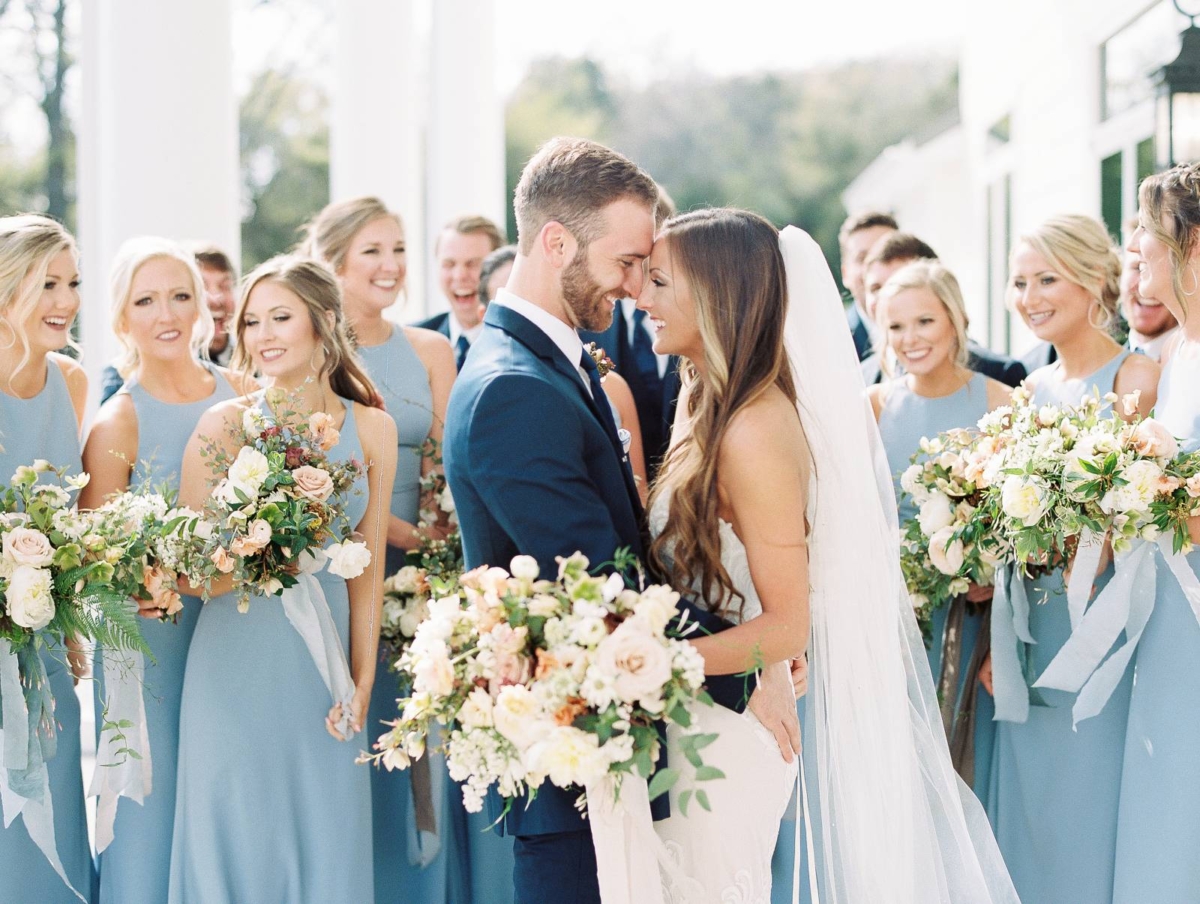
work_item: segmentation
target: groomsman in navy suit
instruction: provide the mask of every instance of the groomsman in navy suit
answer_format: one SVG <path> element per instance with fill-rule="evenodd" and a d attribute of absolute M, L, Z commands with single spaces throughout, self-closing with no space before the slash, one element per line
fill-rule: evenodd
<path fill-rule="evenodd" d="M 556 558 L 582 551 L 595 566 L 609 561 L 620 547 L 643 555 L 645 521 L 636 486 L 594 363 L 576 330 L 606 331 L 618 300 L 639 295 L 654 236 L 655 184 L 639 167 L 610 149 L 582 139 L 554 139 L 541 148 L 526 166 L 514 194 L 519 248 L 509 280 L 487 307 L 483 329 L 450 395 L 443 458 L 461 524 L 467 568 L 488 564 L 506 566 L 517 553 L 535 556 L 546 579 L 557 576 Z M 545 783 L 532 803 L 515 802 L 499 828 L 514 837 L 516 904 L 600 904 L 596 862 L 589 826 L 573 805 L 579 793 Z M 795 725 L 791 688 L 759 687 L 748 705 L 771 728 Z M 745 684 L 740 676 L 709 677 L 708 691 L 720 704 L 742 709 Z M 689 603 L 689 615 L 718 630 L 719 620 Z M 501 815 L 500 799 L 488 799 L 492 817 Z M 665 796 L 651 806 L 659 817 L 665 815 Z"/>
<path fill-rule="evenodd" d="M 896 219 L 888 213 L 873 211 L 849 217 L 842 225 L 838 235 L 841 263 L 841 273 L 844 290 L 852 296 L 854 303 L 848 307 L 846 315 L 860 361 L 864 360 L 872 351 L 874 340 L 870 318 L 865 303 L 864 279 L 865 259 L 869 251 L 882 237 L 898 229 Z"/>
<path fill-rule="evenodd" d="M 448 338 L 455 352 L 457 368 L 461 371 L 468 350 L 483 329 L 483 305 L 478 293 L 482 263 L 486 257 L 504 243 L 500 230 L 491 220 L 481 216 L 463 216 L 445 225 L 435 242 L 435 254 L 438 284 L 450 309 L 418 322 L 416 326 L 440 332 Z"/>

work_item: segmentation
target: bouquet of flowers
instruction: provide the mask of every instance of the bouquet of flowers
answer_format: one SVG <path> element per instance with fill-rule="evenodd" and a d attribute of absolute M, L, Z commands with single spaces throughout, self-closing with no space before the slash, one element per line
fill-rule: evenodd
<path fill-rule="evenodd" d="M 999 552 L 992 533 L 990 521 L 976 516 L 989 483 L 984 466 L 993 450 L 994 441 L 987 437 L 981 442 L 968 430 L 958 429 L 933 438 L 922 438 L 921 446 L 901 478 L 901 487 L 919 508 L 917 516 L 906 522 L 902 530 L 901 568 L 922 630 L 928 635 L 931 613 L 953 598 L 966 593 L 971 582 L 985 587 L 993 582 Z"/>
<path fill-rule="evenodd" d="M 319 411 L 304 419 L 287 412 L 272 420 L 256 407 L 247 408 L 234 437 L 238 451 L 233 457 L 216 443 L 210 443 L 203 452 L 218 481 L 203 512 L 212 527 L 193 531 L 199 545 L 188 558 L 195 564 L 189 578 L 208 587 L 218 574 L 233 574 L 239 597 L 238 610 L 247 612 L 251 595 L 274 596 L 297 584 L 299 572 L 311 573 L 327 562 L 329 572 L 348 579 L 359 576 L 370 563 L 370 553 L 365 544 L 351 539 L 352 528 L 336 498 L 351 491 L 357 478 L 366 472 L 363 462 L 331 462 L 326 454 L 340 438 L 330 415 Z M 284 400 L 276 394 L 277 407 Z"/>
<path fill-rule="evenodd" d="M 450 776 L 463 784 L 464 807 L 473 813 L 481 809 L 484 795 L 493 784 L 507 801 L 535 792 L 547 779 L 558 787 L 585 786 L 610 778 L 618 789 L 621 777 L 633 773 L 649 780 L 660 746 L 659 719 L 689 728 L 691 705 L 712 702 L 703 690 L 703 659 L 688 642 L 669 636 L 668 625 L 676 613 L 678 594 L 665 586 L 651 586 L 640 592 L 628 589 L 619 574 L 606 579 L 589 575 L 587 558 L 578 554 L 561 560 L 557 581 L 539 580 L 539 564 L 529 556 L 516 556 L 508 570 L 482 567 L 462 575 L 459 592 L 427 601 L 429 611 L 399 663 L 413 687 L 390 731 L 380 737 L 371 759 L 391 769 L 406 768 L 443 734 Z M 691 735 L 683 745 L 698 782 L 724 777 L 720 770 L 704 765 L 700 752 L 716 735 Z M 666 791 L 679 777 L 679 768 L 661 769 L 649 784 L 651 798 Z M 694 798 L 707 809 L 707 795 L 696 789 Z M 685 813 L 692 789 L 682 792 L 680 802 Z"/>

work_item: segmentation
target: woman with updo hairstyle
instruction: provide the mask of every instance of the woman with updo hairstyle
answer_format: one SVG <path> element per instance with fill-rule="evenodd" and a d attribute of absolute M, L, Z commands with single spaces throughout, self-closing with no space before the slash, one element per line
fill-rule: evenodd
<path fill-rule="evenodd" d="M 344 312 L 360 355 L 397 427 L 397 475 L 393 487 L 387 531 L 386 575 L 393 575 L 406 564 L 406 553 L 419 547 L 423 532 L 439 537 L 445 534 L 446 521 L 436 499 L 422 499 L 421 479 L 439 465 L 433 457 L 423 454 L 429 440 L 440 446 L 450 390 L 456 375 L 455 357 L 447 338 L 435 331 L 397 324 L 385 317 L 405 288 L 406 248 L 402 219 L 375 197 L 360 197 L 328 205 L 308 223 L 301 251 L 329 266 L 341 285 Z M 461 870 L 451 862 L 448 823 L 452 811 L 462 810 L 457 787 L 449 781 L 443 757 L 429 756 L 416 761 L 410 771 L 372 769 L 377 901 L 382 904 L 410 899 L 441 900 L 450 895 L 450 884 Z M 396 719 L 397 687 L 391 674 L 383 674 L 374 695 L 368 718 L 371 733 L 380 734 L 383 722 Z M 422 510 L 439 513 L 438 525 L 418 528 Z M 465 832 L 466 844 L 489 843 Z"/>
<path fill-rule="evenodd" d="M 1028 628 L 1034 644 L 1016 643 L 1026 680 L 992 685 L 997 712 L 996 739 L 987 811 L 1021 900 L 1099 902 L 1111 900 L 1120 779 L 1131 682 L 1127 674 L 1100 715 L 1073 727 L 1073 695 L 1063 691 L 1026 686 L 1042 674 L 1072 633 L 1062 565 L 1025 580 L 1024 592 L 1029 601 Z M 1033 372 L 1026 381 L 1035 405 L 1076 406 L 1085 396 L 1141 393 L 1134 413 L 1119 405 L 1122 417 L 1145 416 L 1154 408 L 1159 370 L 1154 360 L 1125 351 L 1110 335 L 1119 299 L 1120 259 L 1103 226 L 1088 216 L 1068 215 L 1053 217 L 1019 238 L 1011 254 L 1008 300 L 1038 339 L 1053 343 L 1058 360 Z M 1012 721 L 1010 714 L 1030 695 L 1046 705 L 1030 705 L 1025 721 Z M 993 621 L 1014 619 L 1010 593 L 1006 608 L 993 601 Z M 1113 573 L 1110 562 L 1095 579 L 1097 589 L 1104 587 Z M 985 684 L 992 681 L 991 660 L 984 668 Z M 992 658 L 997 654 L 997 639 L 993 636 Z"/>
<path fill-rule="evenodd" d="M 126 241 L 118 251 L 110 279 L 112 328 L 124 351 L 116 363 L 124 385 L 100 409 L 90 429 L 82 457 L 91 479 L 79 498 L 82 508 L 96 508 L 112 495 L 134 487 L 178 491 L 185 447 L 203 413 L 215 403 L 233 399 L 257 387 L 255 383 L 205 361 L 214 321 L 205 300 L 203 280 L 192 255 L 170 240 L 143 236 Z M 118 808 L 114 839 L 99 857 L 101 904 L 159 904 L 167 899 L 174 808 L 180 701 L 188 649 L 202 605 L 200 599 L 167 594 L 157 599 L 137 601 L 146 620 L 139 626 L 152 654 L 145 667 L 146 725 L 153 758 L 153 791 L 139 807 L 127 803 Z M 101 726 L 102 680 L 97 682 L 96 724 Z M 96 675 L 103 676 L 102 653 L 97 650 Z"/>
<path fill-rule="evenodd" d="M 354 760 L 371 738 L 344 739 L 336 728 L 343 715 L 340 702 L 330 707 L 330 694 L 307 646 L 276 597 L 251 597 L 248 612 L 239 613 L 231 576 L 213 582 L 212 597 L 202 608 L 188 654 L 181 710 L 177 789 L 168 901 L 172 904 L 205 904 L 216 901 L 285 901 L 297 904 L 357 904 L 373 900 L 371 808 L 369 774 Z M 378 393 L 350 344 L 337 281 L 320 262 L 283 255 L 265 262 L 247 278 L 235 314 L 235 367 L 246 376 L 258 371 L 268 389 L 212 406 L 201 418 L 185 450 L 180 495 L 182 504 L 201 509 L 216 480 L 203 453 L 209 442 L 235 456 L 244 412 L 253 408 L 270 423 L 286 417 L 305 423 L 318 411 L 330 415 L 339 438 L 327 454 L 331 461 L 364 461 L 367 470 L 351 492 L 335 500 L 371 552 L 371 563 L 361 576 L 346 581 L 323 568 L 317 575 L 355 684 L 349 720 L 354 732 L 363 731 L 374 682 L 382 601 L 387 508 L 395 467 L 395 424 L 378 405 Z"/>
<path fill-rule="evenodd" d="M 1200 786 L 1194 775 L 1200 756 L 1200 628 L 1194 604 L 1184 593 L 1177 573 L 1193 581 L 1200 577 L 1200 552 L 1195 547 L 1175 569 L 1167 568 L 1162 547 L 1155 553 L 1156 577 L 1154 606 L 1137 648 L 1122 771 L 1113 901 L 1123 904 L 1152 900 L 1193 901 L 1200 899 L 1200 872 L 1195 851 L 1200 850 Z M 1200 451 L 1200 165 L 1191 163 L 1148 178 L 1141 183 L 1139 225 L 1126 247 L 1141 263 L 1137 294 L 1167 307 L 1182 327 L 1165 349 L 1155 417 L 1181 442 L 1181 451 Z M 1192 517 L 1188 524 L 1192 541 L 1200 543 L 1200 518 Z"/>
<path fill-rule="evenodd" d="M 82 368 L 58 350 L 72 346 L 70 328 L 80 307 L 78 257 L 74 239 L 57 221 L 38 215 L 0 217 L 0 485 L 6 487 L 16 469 L 42 459 L 77 476 L 82 470 L 79 438 L 87 395 L 87 380 Z M 81 678 L 86 672 L 86 659 L 62 649 L 41 649 L 54 704 L 57 752 L 46 764 L 54 818 L 55 843 L 68 880 L 89 902 L 94 901 L 96 876 L 89 845 L 81 770 L 80 710 L 72 673 Z M 4 900 L 58 904 L 79 902 L 31 839 L 22 818 L 5 827 L 0 826 L 0 879 Z"/>
<path fill-rule="evenodd" d="M 909 263 L 891 275 L 880 291 L 875 317 L 889 353 L 881 355 L 887 380 L 868 389 L 892 473 L 902 533 L 906 522 L 918 516 L 916 504 L 901 488 L 901 476 L 920 449 L 922 438 L 933 438 L 951 429 L 973 429 L 981 417 L 1008 401 L 1010 388 L 968 368 L 968 317 L 957 278 L 937 260 L 922 260 Z M 985 643 L 976 658 L 977 639 L 988 612 L 991 588 L 974 586 L 953 600 L 940 600 L 932 611 L 928 654 L 956 767 L 982 800 L 988 790 L 993 736 L 991 695 L 976 686 L 977 674 L 987 648 Z M 948 642 L 954 654 L 951 669 L 943 656 Z M 892 376 L 893 361 L 903 367 L 900 376 Z"/>

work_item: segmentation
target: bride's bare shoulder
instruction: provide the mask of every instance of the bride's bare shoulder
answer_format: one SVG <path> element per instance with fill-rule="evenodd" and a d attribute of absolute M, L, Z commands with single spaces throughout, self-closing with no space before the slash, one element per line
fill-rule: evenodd
<path fill-rule="evenodd" d="M 777 387 L 771 387 L 734 414 L 722 439 L 720 453 L 723 459 L 732 456 L 742 460 L 750 458 L 761 462 L 763 458 L 802 463 L 806 458 L 807 445 L 795 403 Z"/>

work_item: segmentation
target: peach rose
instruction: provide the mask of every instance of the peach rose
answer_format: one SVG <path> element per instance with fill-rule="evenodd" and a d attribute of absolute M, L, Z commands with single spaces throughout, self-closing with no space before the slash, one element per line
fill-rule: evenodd
<path fill-rule="evenodd" d="M 325 502 L 333 494 L 333 484 L 332 479 L 328 472 L 316 467 L 305 465 L 291 472 L 295 483 L 295 491 L 300 496 L 318 502 Z"/>
<path fill-rule="evenodd" d="M 1172 434 L 1159 422 L 1152 418 L 1147 418 L 1136 425 L 1131 440 L 1132 447 L 1141 454 L 1149 457 L 1160 458 L 1174 458 L 1178 453 L 1178 443 Z"/>
<path fill-rule="evenodd" d="M 16 564 L 37 567 L 49 565 L 54 557 L 53 546 L 46 535 L 35 529 L 17 526 L 3 536 L 3 554 Z"/>
<path fill-rule="evenodd" d="M 235 564 L 229 553 L 223 548 L 219 547 L 211 554 L 210 559 L 218 570 L 222 573 L 229 574 L 234 570 Z"/>
<path fill-rule="evenodd" d="M 335 446 L 340 438 L 340 433 L 333 425 L 333 417 L 325 412 L 315 412 L 310 416 L 308 424 L 310 435 L 323 451 L 327 452 Z"/>

